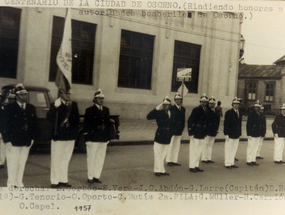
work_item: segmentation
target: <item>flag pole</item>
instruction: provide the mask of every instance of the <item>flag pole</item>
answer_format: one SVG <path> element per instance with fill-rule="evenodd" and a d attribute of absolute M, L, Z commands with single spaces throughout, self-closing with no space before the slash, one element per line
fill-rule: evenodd
<path fill-rule="evenodd" d="M 182 81 L 182 96 L 181 107 L 183 104 L 184 90 L 184 82 L 185 78 L 183 78 Z"/>

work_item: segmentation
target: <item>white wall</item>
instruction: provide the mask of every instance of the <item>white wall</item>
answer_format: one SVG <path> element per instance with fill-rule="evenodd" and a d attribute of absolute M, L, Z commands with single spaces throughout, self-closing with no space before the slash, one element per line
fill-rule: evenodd
<path fill-rule="evenodd" d="M 204 92 L 209 96 L 214 96 L 217 100 L 221 100 L 225 108 L 230 107 L 232 99 L 236 96 L 237 84 L 238 64 L 240 27 L 241 19 L 226 19 L 214 18 L 212 12 L 207 13 L 207 18 L 198 18 L 198 12 L 193 12 L 191 19 L 182 17 L 171 18 L 159 17 L 141 17 L 141 11 L 134 11 L 137 15 L 133 17 L 118 17 L 79 15 L 79 10 L 73 9 L 71 18 L 97 24 L 95 43 L 93 85 L 73 84 L 73 99 L 77 100 L 82 114 L 87 105 L 91 105 L 95 89 L 101 88 L 105 96 L 105 104 L 109 106 L 112 114 L 118 114 L 122 117 L 135 118 L 144 118 L 149 111 L 161 102 L 167 94 L 172 99 L 175 93 L 171 91 L 171 86 L 174 46 L 175 40 L 201 45 L 200 67 L 199 76 L 198 94 L 188 93 L 184 99 L 184 103 L 189 113 L 193 107 L 198 106 L 200 97 Z M 21 20 L 19 53 L 17 79 L 6 79 L 0 78 L 0 85 L 21 82 L 27 85 L 43 86 L 49 88 L 53 97 L 57 96 L 57 89 L 54 83 L 48 81 L 51 41 L 52 23 L 53 15 L 65 17 L 65 9 L 51 9 L 45 8 L 40 11 L 35 8 L 23 8 Z M 120 38 L 122 29 L 138 32 L 155 36 L 153 59 L 152 81 L 151 90 L 121 88 L 117 87 L 120 46 Z"/>

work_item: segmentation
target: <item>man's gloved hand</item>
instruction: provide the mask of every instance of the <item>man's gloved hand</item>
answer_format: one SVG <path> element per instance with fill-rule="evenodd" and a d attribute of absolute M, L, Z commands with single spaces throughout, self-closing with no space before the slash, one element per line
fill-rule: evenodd
<path fill-rule="evenodd" d="M 57 109 L 61 104 L 61 99 L 59 98 L 55 101 L 54 105 Z"/>
<path fill-rule="evenodd" d="M 163 104 L 162 103 L 160 104 L 156 107 L 156 110 L 162 110 L 163 108 Z"/>

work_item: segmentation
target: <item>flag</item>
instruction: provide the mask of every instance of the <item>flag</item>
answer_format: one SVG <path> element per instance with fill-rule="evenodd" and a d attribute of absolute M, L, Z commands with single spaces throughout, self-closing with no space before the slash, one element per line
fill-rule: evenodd
<path fill-rule="evenodd" d="M 178 93 L 184 97 L 185 96 L 186 96 L 188 92 L 188 88 L 184 85 L 186 84 L 183 84 L 179 87 L 178 92 Z M 183 87 L 183 96 L 182 94 L 182 85 Z"/>
<path fill-rule="evenodd" d="M 71 20 L 71 16 L 69 9 L 70 11 L 69 7 L 67 10 L 67 14 L 66 14 L 64 27 L 63 36 L 60 48 L 57 54 L 56 60 L 58 67 L 55 83 L 57 87 L 61 90 L 67 91 L 70 90 L 71 86 L 72 58 L 72 39 Z"/>

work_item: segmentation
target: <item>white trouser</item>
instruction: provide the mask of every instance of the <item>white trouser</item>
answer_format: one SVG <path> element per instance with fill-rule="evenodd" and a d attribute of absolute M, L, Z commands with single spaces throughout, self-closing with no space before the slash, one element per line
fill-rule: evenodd
<path fill-rule="evenodd" d="M 199 163 L 201 158 L 202 151 L 205 143 L 205 139 L 197 139 L 190 135 L 189 157 L 190 155 L 189 162 L 189 168 L 192 168 L 199 167 Z"/>
<path fill-rule="evenodd" d="M 86 141 L 87 159 L 87 165 L 88 175 L 88 179 L 92 180 L 94 178 L 99 179 L 102 171 L 105 159 L 106 151 L 108 142 L 92 142 L 88 141 L 87 143 Z"/>
<path fill-rule="evenodd" d="M 5 164 L 6 156 L 6 146 L 2 138 L 1 133 L 0 135 L 0 165 L 4 165 Z"/>
<path fill-rule="evenodd" d="M 238 147 L 239 143 L 239 139 L 240 138 L 236 139 L 229 138 L 228 141 L 226 139 L 225 144 L 225 166 L 229 166 L 234 165 L 235 157 Z"/>
<path fill-rule="evenodd" d="M 213 145 L 214 145 L 215 137 L 211 136 L 206 136 L 205 138 L 205 142 L 202 153 L 202 161 L 204 161 L 211 160 Z"/>
<path fill-rule="evenodd" d="M 178 135 L 173 135 L 171 139 L 171 141 L 169 145 L 169 148 L 166 159 L 166 162 L 172 162 L 177 163 L 178 161 L 178 156 L 180 148 L 181 142 L 181 135 L 177 136 Z"/>
<path fill-rule="evenodd" d="M 252 138 L 248 138 L 247 155 L 247 162 L 255 162 L 256 160 L 256 156 L 258 148 L 260 141 L 260 137 L 250 137 Z"/>
<path fill-rule="evenodd" d="M 28 147 L 24 146 L 13 146 L 9 141 L 6 145 L 7 164 L 8 178 L 7 185 L 8 187 L 13 186 L 22 187 L 24 186 L 23 182 L 23 178 L 26 162 L 28 158 L 29 153 L 31 146 Z"/>
<path fill-rule="evenodd" d="M 155 142 L 154 143 L 154 148 L 153 146 L 154 152 L 154 172 L 157 173 L 165 173 L 164 162 L 165 159 L 168 151 L 169 145 L 170 144 L 162 144 Z"/>
<path fill-rule="evenodd" d="M 257 157 L 258 155 L 260 158 L 261 154 L 260 154 L 263 143 L 264 137 L 261 137 L 260 140 L 258 147 L 257 153 Z"/>
<path fill-rule="evenodd" d="M 72 154 L 74 148 L 75 140 L 70 140 L 56 141 L 52 140 L 51 143 L 51 174 L 50 176 L 51 184 L 58 184 L 59 182 L 63 183 L 67 183 L 68 181 L 68 170 L 69 164 Z"/>
<path fill-rule="evenodd" d="M 274 140 L 274 161 L 282 161 L 282 157 L 284 148 L 284 137 L 275 137 Z"/>

